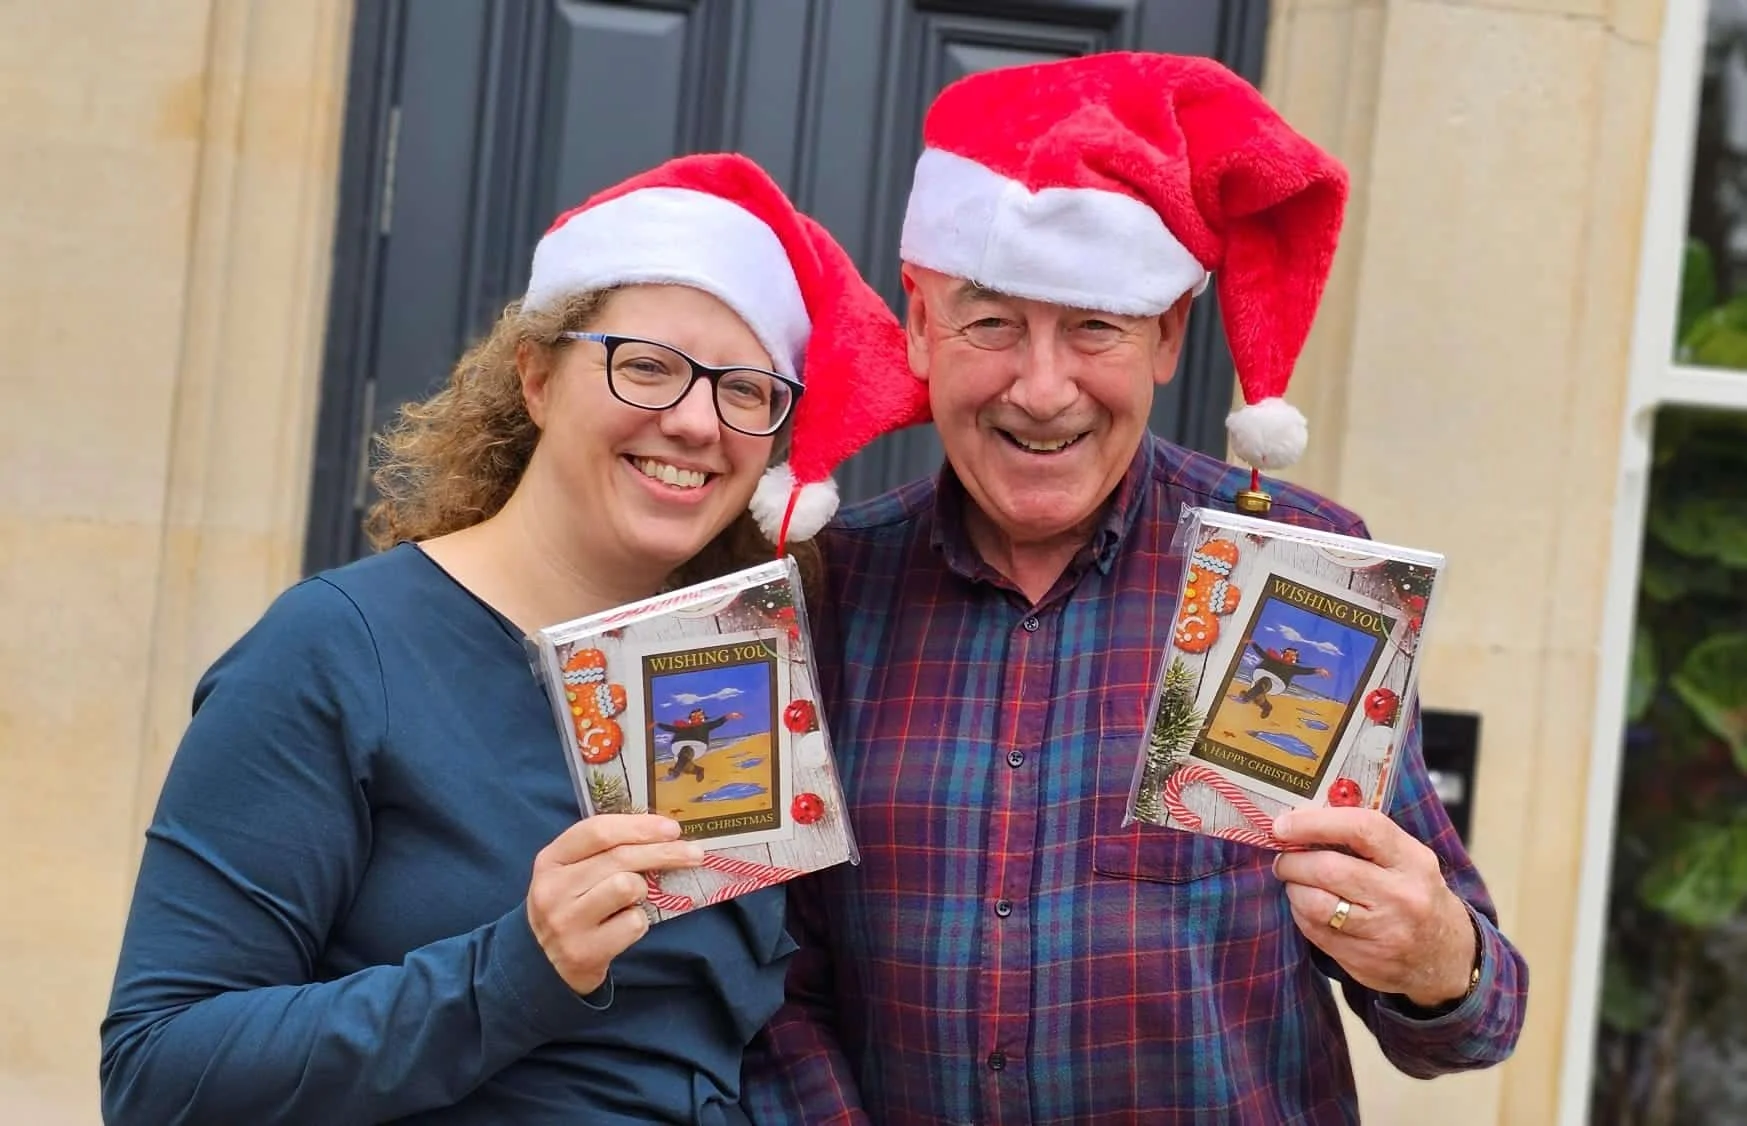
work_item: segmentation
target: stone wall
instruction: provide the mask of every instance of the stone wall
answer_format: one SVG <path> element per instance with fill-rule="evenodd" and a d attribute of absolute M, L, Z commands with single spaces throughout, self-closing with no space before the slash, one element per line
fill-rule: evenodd
<path fill-rule="evenodd" d="M 0 335 L 8 342 L 0 417 L 0 778 L 0 1082 L 0 1121 L 46 1126 L 96 1122 L 97 1037 L 146 817 L 188 708 L 192 679 L 298 572 L 331 238 L 350 13 L 349 0 L 60 0 L 0 5 Z"/>
<path fill-rule="evenodd" d="M 1451 558 L 1447 602 L 1434 626 L 1421 689 L 1428 706 L 1480 712 L 1483 730 L 1472 851 L 1532 972 L 1528 1024 L 1516 1058 L 1496 1070 L 1424 1083 L 1396 1074 L 1352 1021 L 1367 1122 L 1551 1124 L 1556 1119 L 1602 612 L 1609 556 L 1662 14 L 1661 0 L 1274 0 L 1266 88 L 1289 119 L 1350 162 L 1356 183 L 1343 251 L 1293 395 L 1312 418 L 1312 451 L 1293 476 L 1362 512 L 1377 538 L 1444 550 Z"/>

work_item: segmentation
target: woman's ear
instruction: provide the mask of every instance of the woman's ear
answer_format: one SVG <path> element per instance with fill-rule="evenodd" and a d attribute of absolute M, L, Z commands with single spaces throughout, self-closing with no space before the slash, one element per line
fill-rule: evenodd
<path fill-rule="evenodd" d="M 516 351 L 516 365 L 522 393 L 529 416 L 537 428 L 543 430 L 548 408 L 548 401 L 553 363 L 550 351 L 525 340 L 518 343 Z"/>

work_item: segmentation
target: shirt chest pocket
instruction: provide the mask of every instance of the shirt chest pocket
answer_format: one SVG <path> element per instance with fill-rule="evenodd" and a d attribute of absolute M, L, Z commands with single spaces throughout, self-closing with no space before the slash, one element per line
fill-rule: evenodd
<path fill-rule="evenodd" d="M 1093 866 L 1098 876 L 1177 884 L 1188 883 L 1259 862 L 1260 852 L 1253 847 L 1208 836 L 1142 823 L 1123 824 L 1137 768 L 1141 734 L 1138 730 L 1131 735 L 1106 734 L 1098 743 Z"/>

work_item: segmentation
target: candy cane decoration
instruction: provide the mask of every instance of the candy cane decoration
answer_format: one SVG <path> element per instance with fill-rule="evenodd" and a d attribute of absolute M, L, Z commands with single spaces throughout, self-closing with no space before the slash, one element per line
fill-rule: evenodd
<path fill-rule="evenodd" d="M 690 897 L 682 894 L 668 892 L 661 888 L 654 876 L 646 873 L 645 877 L 647 893 L 645 902 L 659 910 L 671 912 L 685 911 L 691 909 L 693 902 Z"/>
<path fill-rule="evenodd" d="M 721 854 L 707 854 L 701 864 L 705 868 L 725 875 L 743 877 L 719 887 L 706 899 L 708 904 L 717 904 L 744 894 L 776 885 L 803 875 L 801 870 L 760 864 Z M 661 910 L 678 912 L 692 909 L 696 905 L 690 896 L 664 891 L 652 876 L 646 875 L 649 903 Z"/>
<path fill-rule="evenodd" d="M 1223 776 L 1208 768 L 1192 762 L 1184 762 L 1171 772 L 1162 789 L 1161 801 L 1171 817 L 1191 831 L 1203 831 L 1219 838 L 1279 850 L 1283 845 L 1274 837 L 1272 821 L 1268 814 L 1253 802 L 1245 792 Z M 1182 802 L 1182 790 L 1193 784 L 1205 785 L 1227 801 L 1253 828 L 1203 829 L 1202 818 Z"/>
<path fill-rule="evenodd" d="M 706 868 L 727 875 L 744 877 L 739 881 L 725 885 L 711 895 L 709 902 L 715 903 L 752 891 L 763 889 L 798 877 L 804 873 L 794 869 L 765 865 L 721 854 L 707 854 L 702 865 Z"/>

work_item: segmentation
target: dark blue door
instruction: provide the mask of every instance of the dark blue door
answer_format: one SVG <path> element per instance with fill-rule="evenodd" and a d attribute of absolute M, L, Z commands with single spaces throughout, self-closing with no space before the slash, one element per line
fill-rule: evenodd
<path fill-rule="evenodd" d="M 355 28 L 328 338 L 305 565 L 311 571 L 361 555 L 360 514 L 368 502 L 367 439 L 401 404 L 438 386 L 466 342 L 485 330 L 522 286 L 535 239 L 555 214 L 608 184 L 680 152 L 739 150 L 758 160 L 850 249 L 875 285 L 897 306 L 897 235 L 924 109 L 935 91 L 961 74 L 1010 63 L 1127 47 L 1212 55 L 1259 82 L 1267 0 L 393 0 L 361 0 Z M 1219 453 L 1232 394 L 1231 370 L 1214 316 L 1197 320 L 1180 375 L 1158 398 L 1151 426 L 1173 440 Z M 892 435 L 860 454 L 839 476 L 850 501 L 935 470 L 940 453 L 931 431 Z"/>

